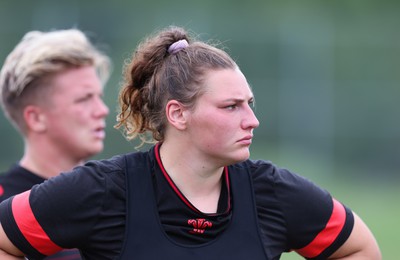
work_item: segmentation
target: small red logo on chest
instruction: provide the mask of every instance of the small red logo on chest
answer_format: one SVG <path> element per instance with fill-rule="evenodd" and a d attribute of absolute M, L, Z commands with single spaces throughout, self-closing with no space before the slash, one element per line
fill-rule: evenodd
<path fill-rule="evenodd" d="M 193 229 L 189 232 L 191 233 L 198 234 L 202 234 L 204 233 L 206 228 L 208 228 L 212 227 L 212 222 L 208 221 L 205 219 L 189 219 L 188 222 L 189 225 L 193 226 Z"/>

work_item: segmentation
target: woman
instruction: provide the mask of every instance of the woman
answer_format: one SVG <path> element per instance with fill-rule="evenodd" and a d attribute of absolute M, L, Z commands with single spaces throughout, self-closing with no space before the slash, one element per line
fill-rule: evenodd
<path fill-rule="evenodd" d="M 10 254 L 40 257 L 65 248 L 78 247 L 85 259 L 278 259 L 283 252 L 294 250 L 306 258 L 321 259 L 381 259 L 380 251 L 372 234 L 359 217 L 323 190 L 301 177 L 264 161 L 249 161 L 249 147 L 252 141 L 253 131 L 259 124 L 251 108 L 254 101 L 252 90 L 237 65 L 224 51 L 203 42 L 192 40 L 182 28 L 169 27 L 144 41 L 139 45 L 126 69 L 125 81 L 119 97 L 121 107 L 117 127 L 124 127 L 128 138 L 140 137 L 144 143 L 153 139 L 158 143 L 148 151 L 116 156 L 108 160 L 94 161 L 49 181 L 0 204 L 0 242 L 0 248 Z"/>

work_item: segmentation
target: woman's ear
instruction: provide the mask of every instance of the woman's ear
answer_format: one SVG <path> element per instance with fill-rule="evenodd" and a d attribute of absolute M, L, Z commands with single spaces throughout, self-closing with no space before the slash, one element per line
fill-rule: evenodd
<path fill-rule="evenodd" d="M 187 109 L 179 102 L 175 100 L 169 100 L 166 106 L 166 114 L 168 122 L 178 130 L 182 130 L 186 129 L 187 125 Z"/>
<path fill-rule="evenodd" d="M 25 108 L 23 112 L 23 116 L 26 123 L 27 127 L 30 131 L 38 132 L 42 132 L 46 130 L 46 118 L 39 107 L 37 106 L 30 105 L 26 107 Z"/>

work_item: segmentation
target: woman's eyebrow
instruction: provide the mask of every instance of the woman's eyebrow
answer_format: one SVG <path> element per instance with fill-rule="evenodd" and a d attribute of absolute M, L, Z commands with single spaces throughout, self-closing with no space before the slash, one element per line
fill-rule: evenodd
<path fill-rule="evenodd" d="M 227 102 L 233 102 L 240 103 L 245 102 L 252 101 L 254 100 L 254 96 L 249 97 L 248 99 L 240 98 L 228 98 L 222 101 Z"/>

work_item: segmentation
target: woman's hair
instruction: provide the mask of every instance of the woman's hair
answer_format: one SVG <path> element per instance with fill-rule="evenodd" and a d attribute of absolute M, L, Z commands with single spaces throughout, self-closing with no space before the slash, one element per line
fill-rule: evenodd
<path fill-rule="evenodd" d="M 237 67 L 233 59 L 224 51 L 211 44 L 192 39 L 183 28 L 170 26 L 147 38 L 139 44 L 130 61 L 125 63 L 124 74 L 124 80 L 119 96 L 120 112 L 117 118 L 116 128 L 123 126 L 124 133 L 128 140 L 139 137 L 144 144 L 164 140 L 167 121 L 165 113 L 166 104 L 170 100 L 176 100 L 189 109 L 194 108 L 197 99 L 204 91 L 203 83 L 207 72 L 220 69 L 233 69 Z M 186 43 L 181 46 L 181 42 Z"/>
<path fill-rule="evenodd" d="M 21 40 L 11 53 L 7 57 L 0 73 L 0 101 L 5 114 L 19 131 L 23 132 L 27 129 L 23 117 L 23 109 L 29 104 L 45 100 L 47 92 L 51 87 L 48 83 L 53 76 L 68 69 L 86 66 L 94 66 L 103 84 L 107 81 L 110 74 L 111 67 L 111 63 L 108 57 L 99 51 L 89 40 L 84 33 L 77 29 L 70 29 L 66 30 L 56 30 L 47 32 L 33 31 L 27 33 Z"/>

